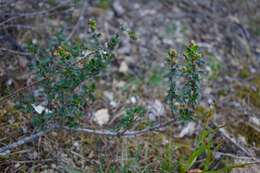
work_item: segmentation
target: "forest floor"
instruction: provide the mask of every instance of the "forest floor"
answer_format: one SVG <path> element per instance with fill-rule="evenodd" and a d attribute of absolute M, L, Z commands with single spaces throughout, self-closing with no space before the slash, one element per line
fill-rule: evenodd
<path fill-rule="evenodd" d="M 126 107 L 135 104 L 144 106 L 151 112 L 155 114 L 165 114 L 169 112 L 164 100 L 167 90 L 164 77 L 166 73 L 165 58 L 169 49 L 174 48 L 181 52 L 189 40 L 195 40 L 203 53 L 206 63 L 206 73 L 203 79 L 201 109 L 201 113 L 214 104 L 214 116 L 212 120 L 216 125 L 225 125 L 218 133 L 216 139 L 223 141 L 221 152 L 230 154 L 236 163 L 243 163 L 242 156 L 260 158 L 260 24 L 259 15 L 260 1 L 226 0 L 212 0 L 204 1 L 178 0 L 174 1 L 144 0 L 137 1 L 127 0 L 77 2 L 72 0 L 56 1 L 11 0 L 7 3 L 0 4 L 0 96 L 6 99 L 1 99 L 0 112 L 0 147 L 13 142 L 22 137 L 32 134 L 35 130 L 32 126 L 31 121 L 33 115 L 22 113 L 14 107 L 19 101 L 18 94 L 5 97 L 25 86 L 29 86 L 34 77 L 28 67 L 32 60 L 32 56 L 26 51 L 25 46 L 28 42 L 38 43 L 44 46 L 52 35 L 63 28 L 66 34 L 73 39 L 82 39 L 87 32 L 87 21 L 91 18 L 96 19 L 98 30 L 106 37 L 117 31 L 122 25 L 127 26 L 137 34 L 137 41 L 133 41 L 125 37 L 117 50 L 115 59 L 108 73 L 99 79 L 96 93 L 97 101 L 86 111 L 86 115 L 81 124 L 88 123 L 93 127 L 98 126 L 88 118 L 99 109 L 107 109 L 114 119 L 123 114 Z M 74 134 L 63 132 L 52 132 L 36 141 L 19 147 L 6 156 L 0 156 L 0 172 L 109 172 L 113 167 L 125 169 L 130 172 L 140 172 L 144 170 L 152 172 L 160 172 L 163 163 L 167 162 L 167 152 L 172 152 L 171 148 L 178 148 L 180 155 L 188 151 L 180 146 L 191 145 L 191 139 L 197 135 L 200 126 L 196 124 L 189 124 L 185 126 L 167 129 L 165 133 L 154 133 L 135 138 L 115 138 L 81 134 Z M 257 173 L 260 167 L 255 164 L 242 169 L 233 169 L 233 173 L 244 172 Z M 30 87 L 21 92 L 33 92 Z M 108 125 L 113 126 L 113 121 Z"/>

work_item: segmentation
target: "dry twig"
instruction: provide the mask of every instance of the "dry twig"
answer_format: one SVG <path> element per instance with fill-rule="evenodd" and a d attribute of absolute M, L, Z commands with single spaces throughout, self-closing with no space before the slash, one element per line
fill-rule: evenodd
<path fill-rule="evenodd" d="M 71 38 L 77 30 L 79 28 L 80 24 L 84 19 L 84 14 L 86 13 L 84 13 L 87 7 L 88 1 L 85 1 L 83 7 L 82 7 L 80 15 L 76 24 L 73 28 L 66 40 L 67 40 L 67 41 L 71 39 Z"/>
<path fill-rule="evenodd" d="M 172 119 L 162 124 L 158 124 L 151 127 L 146 128 L 142 130 L 128 131 L 124 132 L 124 133 L 112 131 L 110 130 L 99 130 L 87 128 L 76 128 L 62 127 L 58 125 L 54 125 L 50 127 L 45 130 L 39 132 L 27 137 L 25 137 L 19 140 L 14 143 L 7 145 L 1 148 L 0 149 L 0 155 L 5 155 L 10 153 L 10 150 L 14 149 L 19 146 L 23 145 L 38 139 L 39 137 L 43 136 L 52 131 L 57 130 L 64 130 L 72 132 L 79 132 L 89 134 L 105 136 L 118 137 L 134 137 L 143 135 L 149 132 L 155 131 L 161 128 L 163 128 L 167 126 L 175 124 L 176 125 L 180 123 L 178 122 L 174 123 L 176 119 Z"/>

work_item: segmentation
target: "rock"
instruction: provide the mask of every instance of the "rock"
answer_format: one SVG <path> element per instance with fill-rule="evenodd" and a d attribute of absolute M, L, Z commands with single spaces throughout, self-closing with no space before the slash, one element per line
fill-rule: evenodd
<path fill-rule="evenodd" d="M 75 141 L 73 144 L 73 146 L 78 152 L 80 149 L 80 145 L 79 141 Z"/>
<path fill-rule="evenodd" d="M 32 42 L 35 46 L 38 42 L 38 40 L 34 38 L 32 41 Z"/>
<path fill-rule="evenodd" d="M 117 104 L 118 105 L 116 101 L 115 102 L 114 100 L 110 102 L 110 105 L 115 108 L 116 106 L 117 108 Z"/>
<path fill-rule="evenodd" d="M 10 86 L 14 83 L 14 80 L 12 79 L 8 79 L 6 83 L 9 87 Z"/>
<path fill-rule="evenodd" d="M 178 136 L 179 138 L 183 138 L 184 136 L 188 136 L 192 135 L 195 131 L 196 124 L 193 122 L 189 122 L 181 131 L 179 135 Z"/>
<path fill-rule="evenodd" d="M 260 127 L 260 118 L 259 118 L 255 116 L 250 116 L 249 118 L 249 122 L 250 122 L 256 125 L 256 126 Z"/>
<path fill-rule="evenodd" d="M 167 137 L 163 137 L 162 144 L 162 145 L 166 145 L 169 144 L 169 140 L 167 139 L 165 138 Z"/>
<path fill-rule="evenodd" d="M 209 106 L 214 105 L 214 100 L 211 98 L 210 97 L 207 101 L 207 102 Z"/>
<path fill-rule="evenodd" d="M 119 0 L 118 0 L 114 1 L 114 3 L 112 5 L 114 11 L 116 16 L 120 17 L 121 16 L 125 13 L 125 10 L 121 4 Z"/>
<path fill-rule="evenodd" d="M 137 102 L 137 98 L 135 96 L 131 96 L 133 97 L 130 97 L 130 101 L 132 104 L 136 104 Z"/>
<path fill-rule="evenodd" d="M 98 110 L 98 111 L 94 113 L 94 120 L 98 125 L 102 126 L 108 122 L 110 117 L 108 110 L 109 109 L 102 109 Z"/>
<path fill-rule="evenodd" d="M 122 88 L 126 86 L 126 82 L 125 81 L 121 81 L 113 80 L 113 86 L 116 88 Z"/>
<path fill-rule="evenodd" d="M 35 104 L 31 104 L 34 109 L 38 114 L 42 114 L 43 112 L 47 113 L 51 113 L 53 112 L 43 106 L 42 105 L 38 105 L 36 106 Z"/>
<path fill-rule="evenodd" d="M 123 73 L 127 73 L 129 68 L 128 67 L 127 63 L 124 61 L 122 62 L 121 63 L 119 68 L 119 72 Z"/>
<path fill-rule="evenodd" d="M 104 95 L 108 100 L 112 101 L 114 98 L 113 93 L 108 91 L 104 91 Z"/>
<path fill-rule="evenodd" d="M 130 40 L 126 38 L 122 40 L 122 47 L 118 49 L 118 53 L 126 55 L 129 55 L 131 52 L 131 45 L 129 41 Z"/>
<path fill-rule="evenodd" d="M 250 67 L 249 70 L 251 73 L 256 73 L 256 69 L 252 67 Z"/>
<path fill-rule="evenodd" d="M 117 102 L 114 100 L 114 96 L 113 93 L 108 91 L 104 91 L 104 96 L 109 100 L 109 104 L 113 107 L 116 107 L 117 106 Z"/>
<path fill-rule="evenodd" d="M 148 116 L 151 121 L 155 121 L 157 117 L 164 116 L 165 112 L 165 110 L 164 105 L 160 102 L 162 101 L 156 100 L 148 102 Z"/>
<path fill-rule="evenodd" d="M 20 167 L 22 165 L 19 163 L 17 163 L 13 166 L 16 168 Z"/>
<path fill-rule="evenodd" d="M 204 90 L 204 94 L 206 95 L 210 95 L 212 92 L 212 88 L 208 87 L 207 86 Z"/>

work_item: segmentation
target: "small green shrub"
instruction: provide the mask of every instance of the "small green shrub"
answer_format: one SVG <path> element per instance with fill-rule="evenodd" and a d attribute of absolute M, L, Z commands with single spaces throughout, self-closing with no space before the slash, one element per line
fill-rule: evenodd
<path fill-rule="evenodd" d="M 91 31 L 88 42 L 75 41 L 73 42 L 67 41 L 65 35 L 61 32 L 56 35 L 50 42 L 48 49 L 39 49 L 38 57 L 40 57 L 35 64 L 34 68 L 40 86 L 43 90 L 42 95 L 47 101 L 45 108 L 52 111 L 46 111 L 36 117 L 35 124 L 40 125 L 52 121 L 58 122 L 65 125 L 74 126 L 78 124 L 78 120 L 84 115 L 84 106 L 89 103 L 95 100 L 95 90 L 96 80 L 105 69 L 115 56 L 113 52 L 119 41 L 119 37 L 117 33 L 106 42 L 100 41 L 100 34 L 96 30 L 96 22 L 93 20 L 89 20 L 89 27 Z"/>
<path fill-rule="evenodd" d="M 92 103 L 95 99 L 96 82 L 100 74 L 104 73 L 115 56 L 114 51 L 117 47 L 120 41 L 120 34 L 116 33 L 108 40 L 104 42 L 101 38 L 101 34 L 96 31 L 96 21 L 90 20 L 88 24 L 91 32 L 87 42 L 75 41 L 67 41 L 65 36 L 61 31 L 51 40 L 48 49 L 41 49 L 36 46 L 28 46 L 32 52 L 37 53 L 39 58 L 33 68 L 36 73 L 36 78 L 41 90 L 41 94 L 47 101 L 44 106 L 47 109 L 33 119 L 33 123 L 37 127 L 52 123 L 64 126 L 74 127 L 78 125 L 81 118 L 84 114 L 84 107 L 88 104 Z M 170 106 L 172 116 L 182 122 L 193 121 L 197 120 L 194 114 L 198 107 L 200 96 L 200 84 L 202 71 L 204 62 L 198 46 L 194 42 L 190 42 L 186 47 L 182 58 L 178 57 L 177 51 L 172 49 L 168 52 L 167 61 L 168 72 L 166 76 L 168 80 L 169 88 L 165 100 Z M 192 169 L 197 169 L 206 172 L 219 172 L 210 170 L 214 160 L 213 152 L 216 148 L 213 141 L 214 132 L 207 125 L 200 133 L 195 143 L 195 148 L 190 156 L 179 158 L 172 157 L 173 149 L 171 144 L 167 146 L 165 156 L 161 162 L 161 172 L 171 172 L 176 171 L 181 173 L 185 173 Z M 146 112 L 145 108 L 141 106 L 136 105 L 127 109 L 119 122 L 115 127 L 116 130 L 123 133 L 132 127 L 136 121 L 136 117 L 142 118 Z M 137 37 L 134 32 L 122 29 L 132 39 L 136 41 Z M 37 104 L 37 97 L 33 98 L 28 106 L 31 112 L 31 104 Z M 151 80 L 155 80 L 155 84 L 161 78 L 154 75 Z M 116 172 L 114 166 L 109 172 Z M 198 159 L 204 160 L 198 164 Z M 122 168 L 126 173 L 128 168 Z M 102 166 L 99 170 L 103 170 Z"/>
<path fill-rule="evenodd" d="M 173 115 L 178 115 L 178 119 L 179 118 L 184 121 L 188 121 L 194 119 L 192 115 L 195 109 L 197 104 L 199 103 L 200 93 L 201 67 L 203 64 L 202 55 L 198 51 L 198 46 L 192 41 L 186 48 L 184 55 L 184 62 L 179 64 L 177 52 L 174 50 L 169 51 L 167 60 L 169 65 L 169 72 L 167 75 L 169 83 L 169 87 L 168 94 L 165 100 L 170 104 L 171 110 Z M 180 86 L 177 86 L 177 81 L 181 81 Z"/>

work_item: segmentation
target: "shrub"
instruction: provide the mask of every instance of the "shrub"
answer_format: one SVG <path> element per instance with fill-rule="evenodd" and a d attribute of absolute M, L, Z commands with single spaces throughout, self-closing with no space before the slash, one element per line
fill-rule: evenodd
<path fill-rule="evenodd" d="M 136 40 L 137 38 L 135 33 L 123 28 L 119 33 L 115 33 L 109 40 L 105 41 L 101 39 L 101 34 L 96 31 L 96 23 L 93 19 L 88 22 L 90 32 L 88 38 L 88 42 L 74 41 L 68 41 L 61 31 L 50 42 L 49 47 L 45 49 L 40 48 L 33 44 L 29 45 L 31 51 L 38 54 L 38 59 L 32 68 L 36 75 L 36 80 L 33 84 L 38 84 L 38 93 L 36 97 L 33 94 L 27 102 L 27 111 L 40 113 L 33 118 L 33 123 L 36 128 L 41 126 L 40 132 L 28 138 L 0 149 L 0 153 L 17 146 L 28 142 L 44 134 L 41 130 L 48 129 L 52 123 L 56 128 L 91 133 L 98 135 L 118 136 L 135 136 L 149 132 L 176 122 L 186 123 L 188 121 L 197 121 L 194 114 L 200 99 L 200 87 L 201 75 L 204 63 L 198 46 L 192 41 L 187 45 L 182 58 L 179 57 L 177 51 L 173 49 L 170 50 L 166 59 L 168 71 L 167 77 L 169 85 L 169 89 L 165 100 L 169 105 L 172 115 L 172 119 L 164 124 L 158 124 L 150 123 L 151 126 L 135 131 L 128 131 L 136 123 L 136 117 L 144 117 L 146 110 L 141 106 L 134 106 L 127 109 L 119 122 L 112 131 L 106 130 L 85 129 L 77 128 L 80 120 L 85 113 L 84 107 L 95 100 L 95 95 L 96 81 L 100 74 L 104 73 L 106 68 L 115 56 L 114 51 L 120 41 L 120 34 L 127 33 L 131 39 Z M 214 133 L 207 123 L 195 143 L 195 148 L 189 157 L 177 158 L 173 161 L 171 153 L 167 153 L 161 167 L 162 171 L 194 172 L 216 172 L 227 171 L 233 167 L 226 168 L 216 171 L 211 171 L 211 165 L 214 161 L 213 152 L 214 148 L 213 137 Z M 39 94 L 43 99 L 45 103 L 38 102 Z M 197 164 L 198 157 L 203 161 L 202 164 Z M 172 152 L 173 150 L 170 145 L 166 151 Z"/>

